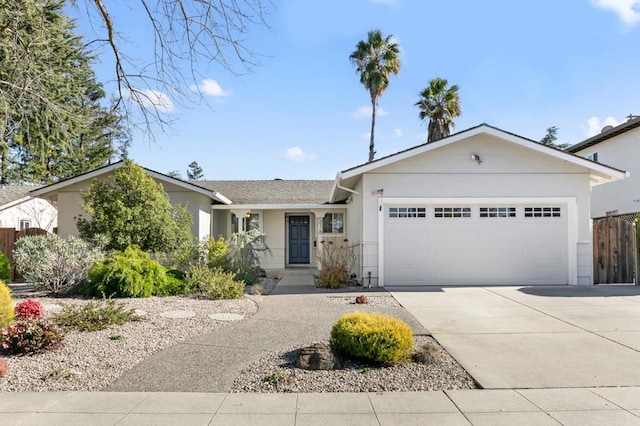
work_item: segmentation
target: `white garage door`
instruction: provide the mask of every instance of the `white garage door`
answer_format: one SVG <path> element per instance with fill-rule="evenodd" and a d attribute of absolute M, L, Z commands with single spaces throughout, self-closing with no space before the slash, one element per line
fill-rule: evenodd
<path fill-rule="evenodd" d="M 546 285 L 568 284 L 568 234 L 566 205 L 538 204 L 517 205 L 505 203 L 498 205 L 422 205 L 418 204 L 384 205 L 384 286 L 407 285 Z"/>

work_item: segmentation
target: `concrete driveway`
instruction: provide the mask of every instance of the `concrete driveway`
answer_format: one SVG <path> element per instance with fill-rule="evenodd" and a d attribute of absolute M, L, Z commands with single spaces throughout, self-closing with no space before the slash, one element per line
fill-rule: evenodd
<path fill-rule="evenodd" d="M 538 388 L 624 386 L 640 386 L 640 286 L 623 286 L 562 287 L 394 288 L 391 293 L 460 363 L 484 388 Z"/>

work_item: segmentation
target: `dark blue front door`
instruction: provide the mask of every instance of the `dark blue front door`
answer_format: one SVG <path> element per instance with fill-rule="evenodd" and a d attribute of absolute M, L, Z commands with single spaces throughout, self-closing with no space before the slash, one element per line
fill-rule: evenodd
<path fill-rule="evenodd" d="M 309 216 L 289 216 L 289 264 L 310 264 L 310 247 L 309 243 L 310 235 L 310 231 Z"/>

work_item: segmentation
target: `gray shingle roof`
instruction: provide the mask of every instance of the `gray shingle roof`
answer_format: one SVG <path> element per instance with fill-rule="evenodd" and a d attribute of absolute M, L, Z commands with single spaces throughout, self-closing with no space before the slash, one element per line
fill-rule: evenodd
<path fill-rule="evenodd" d="M 246 180 L 241 181 L 233 180 L 223 180 L 217 181 L 204 180 L 191 182 L 195 184 L 218 192 L 231 200 L 233 204 L 320 204 L 327 203 L 331 195 L 333 180 Z"/>
<path fill-rule="evenodd" d="M 5 186 L 0 186 L 0 207 L 4 205 L 28 196 L 30 191 L 34 190 L 40 187 L 39 185 L 7 185 Z"/>

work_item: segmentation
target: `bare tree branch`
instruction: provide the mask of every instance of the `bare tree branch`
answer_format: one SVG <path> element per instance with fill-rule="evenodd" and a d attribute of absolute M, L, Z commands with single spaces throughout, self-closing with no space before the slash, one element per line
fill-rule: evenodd
<path fill-rule="evenodd" d="M 126 45 L 121 36 L 124 32 L 112 17 L 110 9 L 103 0 L 87 0 L 85 4 L 94 29 L 98 34 L 98 39 L 105 42 L 114 65 L 114 80 L 117 85 L 118 103 L 123 103 L 129 114 L 140 113 L 147 134 L 152 135 L 152 128 L 158 125 L 162 128 L 171 122 L 171 117 L 159 101 L 165 95 L 169 101 L 184 105 L 192 103 L 194 91 L 202 101 L 202 94 L 199 88 L 200 80 L 207 77 L 211 64 L 235 76 L 252 71 L 259 63 L 257 56 L 247 45 L 247 37 L 251 29 L 258 27 L 268 28 L 265 18 L 272 5 L 270 0 L 155 0 L 138 0 L 132 7 L 140 7 L 147 21 L 151 24 L 154 47 L 152 63 L 138 63 L 125 56 Z M 98 14 L 91 14 L 89 8 L 94 8 Z"/>

